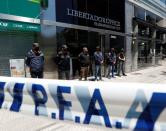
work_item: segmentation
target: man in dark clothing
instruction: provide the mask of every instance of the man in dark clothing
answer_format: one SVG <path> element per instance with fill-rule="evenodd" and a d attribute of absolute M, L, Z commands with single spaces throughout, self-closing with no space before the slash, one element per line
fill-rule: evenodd
<path fill-rule="evenodd" d="M 26 57 L 26 60 L 25 61 L 27 66 L 29 67 L 31 76 L 33 78 L 43 78 L 44 62 L 44 54 L 43 54 L 41 50 L 40 52 L 39 44 L 37 43 L 33 43 L 32 49 L 29 51 Z"/>
<path fill-rule="evenodd" d="M 110 75 L 111 71 L 112 72 L 112 76 L 114 79 L 114 73 L 116 61 L 116 57 L 115 50 L 114 48 L 111 48 L 111 51 L 109 53 L 107 57 L 108 67 L 108 73 L 107 77 L 110 78 L 111 78 Z"/>
<path fill-rule="evenodd" d="M 126 75 L 124 71 L 125 61 L 126 60 L 123 48 L 122 47 L 121 51 L 118 56 L 118 76 L 121 76 L 121 70 L 122 72 L 122 73 L 125 77 Z"/>
<path fill-rule="evenodd" d="M 61 51 L 58 52 L 57 57 L 58 72 L 58 78 L 60 79 L 64 79 L 69 80 L 70 78 L 70 55 L 68 50 L 67 49 L 67 45 L 62 45 L 62 47 Z"/>
<path fill-rule="evenodd" d="M 89 71 L 90 59 L 90 58 L 87 47 L 84 47 L 83 50 L 79 55 L 79 60 L 81 69 L 80 70 L 80 79 L 81 81 L 84 76 L 85 80 L 87 80 L 87 79 Z"/>
<path fill-rule="evenodd" d="M 100 48 L 98 45 L 96 48 L 96 52 L 94 52 L 95 68 L 95 82 L 97 80 L 97 76 L 99 75 L 99 79 L 102 80 L 101 71 L 101 65 L 102 65 L 104 60 L 102 52 L 101 53 Z"/>

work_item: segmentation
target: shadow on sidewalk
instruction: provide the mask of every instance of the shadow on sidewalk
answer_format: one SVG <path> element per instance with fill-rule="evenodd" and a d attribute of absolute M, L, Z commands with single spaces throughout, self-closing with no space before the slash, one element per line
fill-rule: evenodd
<path fill-rule="evenodd" d="M 142 73 L 130 73 L 133 75 L 142 75 Z"/>
<path fill-rule="evenodd" d="M 162 71 L 161 75 L 166 75 L 166 71 Z"/>

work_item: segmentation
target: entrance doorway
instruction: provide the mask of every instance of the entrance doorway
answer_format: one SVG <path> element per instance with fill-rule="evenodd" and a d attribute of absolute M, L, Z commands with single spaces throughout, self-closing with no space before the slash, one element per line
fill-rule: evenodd
<path fill-rule="evenodd" d="M 56 49 L 60 49 L 60 48 L 63 44 L 67 44 L 71 56 L 72 62 L 72 72 L 71 72 L 73 79 L 78 78 L 79 74 L 80 67 L 79 63 L 78 58 L 79 53 L 81 53 L 83 47 L 87 47 L 89 51 L 89 54 L 91 58 L 92 63 L 90 69 L 90 74 L 91 76 L 94 75 L 93 56 L 96 49 L 96 46 L 100 46 L 103 53 L 105 52 L 105 35 L 97 32 L 88 31 L 75 29 L 61 27 L 57 27 L 57 44 L 58 48 Z"/>
<path fill-rule="evenodd" d="M 150 43 L 152 42 L 148 41 L 139 41 L 138 44 L 138 68 L 147 67 L 151 65 L 152 65 L 152 53 L 153 55 L 151 45 Z"/>

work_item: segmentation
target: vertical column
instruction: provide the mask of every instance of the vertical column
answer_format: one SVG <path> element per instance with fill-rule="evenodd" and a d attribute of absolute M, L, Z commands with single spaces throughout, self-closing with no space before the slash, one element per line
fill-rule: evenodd
<path fill-rule="evenodd" d="M 56 23 L 55 25 L 56 17 L 56 1 L 51 0 L 47 0 L 48 2 L 48 7 L 47 9 L 43 9 L 41 8 L 40 16 L 41 24 L 41 29 L 40 38 L 39 40 L 43 48 L 41 49 L 44 51 L 45 55 L 45 60 L 47 64 L 45 64 L 45 68 L 44 75 L 45 78 L 54 78 L 52 79 L 58 78 L 58 70 L 56 65 L 53 59 L 53 56 L 56 56 L 57 46 Z M 49 52 L 50 53 L 45 53 L 45 52 Z"/>
<path fill-rule="evenodd" d="M 166 49 L 164 48 L 166 45 L 166 33 L 164 34 L 163 35 L 163 41 L 162 48 L 163 46 L 162 51 L 162 58 L 164 61 Z"/>
<path fill-rule="evenodd" d="M 125 52 L 126 57 L 125 70 L 125 72 L 131 72 L 132 70 L 132 37 L 131 36 L 127 36 L 123 39 L 125 39 L 125 46 L 126 54 Z"/>
<path fill-rule="evenodd" d="M 163 35 L 163 43 L 166 43 L 166 33 L 164 34 Z"/>
<path fill-rule="evenodd" d="M 124 37 L 125 41 L 124 45 L 126 50 L 125 56 L 126 55 L 125 71 L 127 72 L 131 72 L 132 70 L 133 63 L 132 46 L 132 39 L 133 25 L 134 9 L 133 3 L 132 5 L 130 2 L 126 1 L 125 4 L 125 31 L 127 35 Z"/>
<path fill-rule="evenodd" d="M 134 27 L 133 38 L 132 49 L 133 63 L 133 70 L 137 70 L 138 68 L 138 42 L 137 38 L 138 34 L 138 23 L 134 22 Z"/>
<path fill-rule="evenodd" d="M 110 34 L 106 33 L 108 34 L 105 34 L 105 49 L 104 54 L 105 56 L 107 52 L 108 53 L 110 50 L 110 45 L 111 43 L 110 38 Z M 108 75 L 107 74 L 107 65 L 105 61 L 104 72 L 104 76 Z"/>
<path fill-rule="evenodd" d="M 105 52 L 108 52 L 110 48 L 110 34 L 106 34 L 105 37 Z"/>
<path fill-rule="evenodd" d="M 156 30 L 153 30 L 152 35 L 152 44 L 151 42 L 152 48 L 152 65 L 155 65 L 156 63 L 156 40 L 155 42 L 156 38 Z"/>

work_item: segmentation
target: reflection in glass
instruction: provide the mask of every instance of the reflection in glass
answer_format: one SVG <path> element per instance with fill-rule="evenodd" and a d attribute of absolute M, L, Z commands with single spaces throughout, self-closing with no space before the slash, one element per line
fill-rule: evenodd
<path fill-rule="evenodd" d="M 140 19 L 145 20 L 145 9 L 135 6 L 134 12 L 135 10 L 134 14 L 135 12 L 135 17 Z"/>
<path fill-rule="evenodd" d="M 152 49 L 150 43 L 150 41 L 140 41 L 138 44 L 138 66 L 139 68 L 144 67 L 150 66 L 152 63 Z"/>

